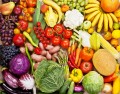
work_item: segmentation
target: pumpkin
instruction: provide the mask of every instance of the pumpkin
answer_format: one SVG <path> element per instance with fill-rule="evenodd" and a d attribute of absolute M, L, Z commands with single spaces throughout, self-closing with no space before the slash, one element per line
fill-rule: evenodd
<path fill-rule="evenodd" d="M 101 6 L 103 10 L 103 11 L 108 12 L 113 12 L 118 9 L 119 5 L 119 0 L 101 0 Z"/>

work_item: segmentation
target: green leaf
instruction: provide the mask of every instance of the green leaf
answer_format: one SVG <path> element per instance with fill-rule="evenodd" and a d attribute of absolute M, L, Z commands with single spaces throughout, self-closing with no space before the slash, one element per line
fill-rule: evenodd
<path fill-rule="evenodd" d="M 36 8 L 35 11 L 34 15 L 33 16 L 33 25 L 35 26 L 39 19 L 40 15 L 40 8 Z"/>
<path fill-rule="evenodd" d="M 38 45 L 39 41 L 37 37 L 36 38 L 36 34 L 34 32 L 33 27 L 33 23 L 29 23 L 29 26 L 27 27 L 30 27 L 32 31 L 31 31 L 30 35 L 34 43 Z"/>

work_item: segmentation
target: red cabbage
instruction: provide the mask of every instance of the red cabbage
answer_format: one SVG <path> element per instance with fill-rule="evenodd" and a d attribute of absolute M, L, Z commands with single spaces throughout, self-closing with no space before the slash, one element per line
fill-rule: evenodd
<path fill-rule="evenodd" d="M 30 68 L 30 63 L 28 58 L 26 58 L 28 57 L 23 54 L 19 54 L 15 56 L 11 59 L 11 60 L 9 64 L 10 70 L 13 74 L 20 76 L 28 72 Z"/>

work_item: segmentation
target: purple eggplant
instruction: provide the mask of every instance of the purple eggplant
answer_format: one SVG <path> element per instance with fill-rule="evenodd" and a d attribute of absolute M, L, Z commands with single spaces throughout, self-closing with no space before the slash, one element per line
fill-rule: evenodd
<path fill-rule="evenodd" d="M 6 69 L 2 71 L 3 77 L 3 78 L 8 85 L 13 88 L 18 88 L 18 80 L 19 82 L 18 78 L 17 78 L 12 74 L 7 70 L 9 69 Z"/>

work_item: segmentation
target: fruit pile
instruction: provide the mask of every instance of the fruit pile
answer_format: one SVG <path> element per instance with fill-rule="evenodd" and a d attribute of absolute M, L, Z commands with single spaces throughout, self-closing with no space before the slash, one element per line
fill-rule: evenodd
<path fill-rule="evenodd" d="M 3 0 L 0 4 L 0 94 L 44 94 L 42 93 L 49 94 L 120 94 L 120 0 Z"/>

